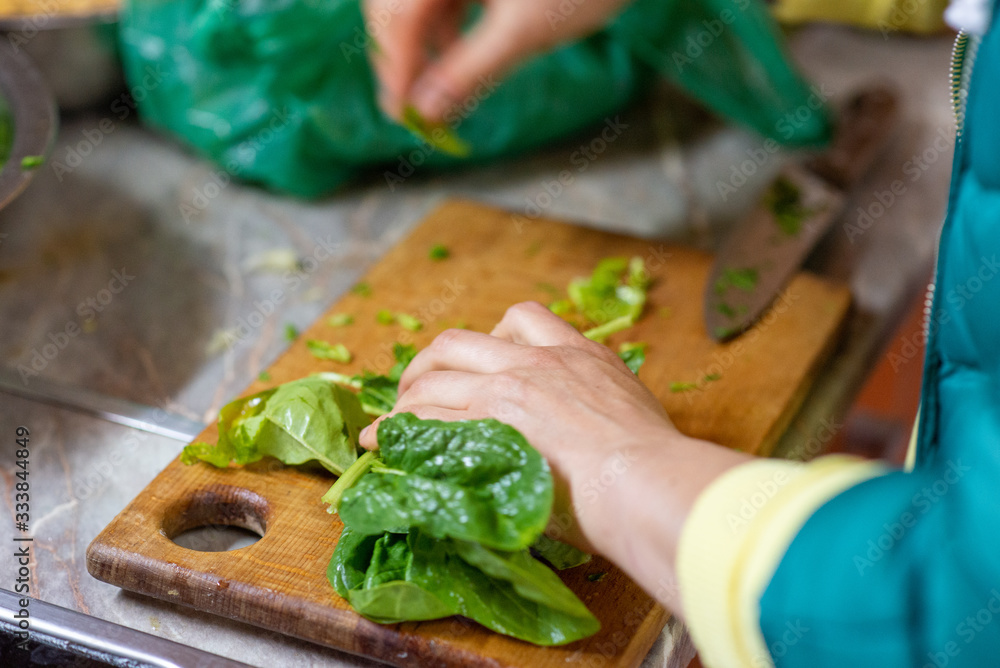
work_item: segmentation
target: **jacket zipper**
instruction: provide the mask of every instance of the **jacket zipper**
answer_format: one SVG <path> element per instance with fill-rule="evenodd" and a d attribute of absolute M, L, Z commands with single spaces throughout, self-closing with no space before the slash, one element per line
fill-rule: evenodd
<path fill-rule="evenodd" d="M 969 33 L 961 31 L 957 36 L 952 49 L 950 69 L 950 85 L 951 99 L 956 125 L 956 140 L 960 140 L 962 135 L 965 111 L 965 84 L 964 67 L 967 55 L 969 56 L 971 39 Z"/>
<path fill-rule="evenodd" d="M 957 36 L 952 49 L 951 60 L 949 72 L 951 101 L 956 125 L 956 149 L 963 135 L 969 77 L 971 73 L 978 47 L 981 40 L 965 31 L 960 31 Z M 923 311 L 924 319 L 923 328 L 925 341 L 929 339 L 930 327 L 930 321 L 933 314 L 933 307 L 936 279 L 936 274 L 929 284 L 926 292 Z"/>

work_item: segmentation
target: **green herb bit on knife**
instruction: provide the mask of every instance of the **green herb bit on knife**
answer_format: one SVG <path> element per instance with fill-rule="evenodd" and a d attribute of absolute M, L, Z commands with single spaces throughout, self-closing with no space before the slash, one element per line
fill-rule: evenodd
<path fill-rule="evenodd" d="M 795 237 L 801 232 L 804 219 L 813 212 L 802 205 L 800 188 L 786 177 L 782 176 L 776 179 L 764 197 L 765 206 L 772 212 L 775 221 L 781 232 L 786 236 Z"/>
<path fill-rule="evenodd" d="M 44 164 L 45 160 L 44 156 L 40 155 L 31 155 L 27 156 L 24 156 L 21 161 L 21 169 L 24 171 L 35 169 Z"/>
<path fill-rule="evenodd" d="M 730 288 L 734 288 L 746 292 L 752 292 L 756 287 L 759 281 L 759 271 L 755 268 L 726 268 L 714 285 L 714 290 L 716 294 L 722 295 Z"/>

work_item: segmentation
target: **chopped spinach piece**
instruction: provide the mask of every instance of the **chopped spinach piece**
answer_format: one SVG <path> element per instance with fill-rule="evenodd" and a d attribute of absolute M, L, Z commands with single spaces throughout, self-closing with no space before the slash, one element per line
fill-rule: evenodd
<path fill-rule="evenodd" d="M 591 560 L 591 555 L 565 543 L 550 538 L 543 533 L 531 546 L 532 553 L 548 562 L 557 570 L 563 570 L 587 563 Z"/>
<path fill-rule="evenodd" d="M 286 323 L 284 327 L 284 339 L 289 342 L 293 341 L 298 337 L 299 333 L 298 329 L 294 325 L 290 323 Z"/>
<path fill-rule="evenodd" d="M 351 287 L 351 292 L 362 297 L 366 298 L 372 296 L 372 290 L 370 286 L 367 282 L 360 282 Z"/>
<path fill-rule="evenodd" d="M 671 383 L 669 388 L 672 393 L 678 393 L 704 389 L 704 385 L 708 383 L 717 381 L 721 379 L 721 374 L 715 373 L 705 375 L 700 383 L 696 382 L 675 382 Z"/>
<path fill-rule="evenodd" d="M 645 355 L 648 344 L 644 342 L 635 342 L 633 343 L 623 343 L 619 348 L 618 355 L 632 372 L 637 375 L 641 367 L 645 361 Z"/>
<path fill-rule="evenodd" d="M 670 393 L 681 393 L 699 389 L 699 385 L 697 383 L 689 382 L 672 382 L 669 387 Z"/>
<path fill-rule="evenodd" d="M 640 316 L 643 310 L 650 279 L 641 258 L 610 257 L 600 261 L 590 277 L 575 278 L 567 287 L 568 300 L 557 300 L 548 307 L 559 316 L 567 316 L 575 313 L 592 326 L 584 332 L 584 336 L 598 342 L 604 342 L 607 337 L 632 326 Z"/>
<path fill-rule="evenodd" d="M 344 327 L 353 324 L 354 320 L 354 316 L 347 313 L 338 313 L 330 316 L 327 320 L 327 324 L 332 327 Z"/>
<path fill-rule="evenodd" d="M 623 257 L 614 257 L 601 260 L 589 278 L 578 278 L 571 281 L 567 289 L 568 296 L 574 307 L 590 322 L 600 325 L 626 316 L 631 318 L 633 322 L 639 317 L 645 303 L 648 278 L 640 258 L 634 258 L 630 261 Z"/>
<path fill-rule="evenodd" d="M 596 572 L 587 575 L 588 581 L 593 582 L 598 582 L 604 579 L 607 573 L 605 572 Z"/>
<path fill-rule="evenodd" d="M 445 246 L 441 244 L 436 244 L 429 250 L 429 258 L 432 260 L 438 261 L 446 259 L 450 256 L 450 250 Z"/>
<path fill-rule="evenodd" d="M 307 341 L 307 347 L 310 353 L 318 359 L 331 360 L 343 363 L 349 363 L 352 359 L 352 355 L 343 343 L 331 344 L 328 342 L 320 340 L 311 339 Z"/>
<path fill-rule="evenodd" d="M 417 318 L 411 315 L 404 313 L 396 313 L 395 318 L 396 322 L 405 329 L 412 332 L 420 331 L 423 327 L 423 323 Z"/>

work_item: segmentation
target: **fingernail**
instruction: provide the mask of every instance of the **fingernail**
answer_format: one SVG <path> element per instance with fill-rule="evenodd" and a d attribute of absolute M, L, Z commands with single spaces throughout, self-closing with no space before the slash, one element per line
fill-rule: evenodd
<path fill-rule="evenodd" d="M 371 424 L 363 429 L 362 430 L 359 435 L 359 440 L 365 440 L 366 437 L 371 428 Z"/>
<path fill-rule="evenodd" d="M 446 90 L 430 77 L 423 77 L 413 87 L 412 103 L 419 113 L 426 119 L 432 121 L 441 120 L 451 103 L 451 99 Z"/>

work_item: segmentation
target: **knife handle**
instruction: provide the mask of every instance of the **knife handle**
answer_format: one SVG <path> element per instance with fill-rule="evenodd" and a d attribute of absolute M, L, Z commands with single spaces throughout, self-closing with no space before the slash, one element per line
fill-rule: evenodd
<path fill-rule="evenodd" d="M 839 114 L 832 143 L 829 149 L 808 161 L 806 165 L 810 170 L 845 191 L 866 172 L 887 142 L 887 135 L 891 133 L 898 121 L 900 104 L 898 92 L 884 84 L 864 89 L 853 96 Z"/>

